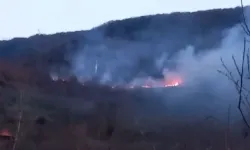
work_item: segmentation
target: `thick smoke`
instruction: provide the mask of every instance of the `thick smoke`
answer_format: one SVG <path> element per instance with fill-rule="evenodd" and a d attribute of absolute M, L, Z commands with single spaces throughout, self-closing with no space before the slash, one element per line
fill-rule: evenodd
<path fill-rule="evenodd" d="M 186 79 L 184 79 L 187 85 L 198 84 L 204 81 L 206 81 L 213 85 L 216 85 L 216 87 L 227 86 L 225 81 L 222 76 L 218 74 L 217 70 L 222 70 L 222 63 L 219 58 L 222 58 L 226 64 L 229 69 L 235 70 L 234 63 L 233 65 L 232 55 L 234 55 L 238 63 L 242 62 L 241 61 L 243 49 L 243 38 L 244 32 L 243 34 L 242 29 L 239 25 L 235 27 L 226 31 L 225 37 L 218 48 L 209 50 L 205 53 L 198 55 L 194 55 L 194 46 L 187 46 L 187 49 L 181 50 L 177 57 L 177 66 L 178 64 L 177 71 Z"/>
<path fill-rule="evenodd" d="M 100 43 L 88 44 L 86 45 L 83 50 L 76 54 L 72 62 L 73 66 L 73 73 L 77 76 L 79 80 L 93 78 L 94 76 L 99 77 L 102 82 L 108 81 L 121 82 L 125 84 L 143 77 L 162 78 L 171 72 L 177 73 L 184 78 L 185 85 L 199 84 L 202 81 L 213 81 L 220 85 L 221 80 L 217 70 L 222 68 L 220 58 L 222 57 L 232 70 L 231 64 L 232 66 L 232 55 L 241 59 L 241 54 L 243 47 L 243 35 L 242 28 L 238 25 L 233 28 L 224 31 L 224 38 L 218 48 L 209 50 L 200 54 L 195 54 L 195 47 L 191 45 L 187 45 L 186 48 L 180 50 L 175 56 L 170 58 L 167 49 L 168 45 L 140 42 L 134 42 L 110 40 L 103 39 L 98 42 Z M 220 79 L 217 82 L 216 79 Z"/>
<path fill-rule="evenodd" d="M 188 91 L 178 94 L 182 95 L 180 103 L 193 103 L 192 104 L 203 103 L 197 106 L 202 109 L 205 110 L 208 110 L 203 113 L 201 111 L 197 111 L 199 114 L 205 114 L 223 118 L 227 115 L 229 105 L 233 106 L 232 107 L 232 115 L 234 119 L 239 119 L 239 112 L 237 109 L 238 99 L 238 95 L 236 91 L 234 83 L 226 77 L 218 72 L 217 70 L 226 72 L 225 68 L 222 66 L 221 57 L 227 67 L 231 72 L 235 79 L 239 81 L 240 77 L 239 76 L 232 57 L 233 55 L 236 61 L 240 68 L 242 61 L 242 57 L 244 44 L 243 40 L 246 35 L 241 26 L 242 25 L 237 25 L 232 28 L 228 29 L 224 31 L 224 38 L 218 48 L 208 50 L 206 53 L 195 55 L 195 50 L 194 46 L 190 45 L 185 48 L 179 52 L 176 58 L 177 64 L 177 69 L 173 72 L 180 74 L 185 82 L 183 86 L 186 86 Z M 248 88 L 250 86 L 249 82 L 247 69 L 247 65 L 245 65 L 244 83 L 244 87 Z M 249 112 L 249 108 L 243 105 L 243 110 L 246 116 Z M 194 93 L 191 101 L 187 101 L 189 93 Z M 203 93 L 201 97 L 197 96 L 199 92 Z M 246 45 L 246 49 L 250 48 L 248 42 Z M 211 93 L 212 97 L 208 98 L 209 94 L 207 93 Z M 185 105 L 187 109 L 187 107 L 191 107 L 193 106 Z M 195 109 L 191 110 L 195 112 Z"/>
<path fill-rule="evenodd" d="M 184 81 L 184 85 L 188 87 L 189 93 L 195 93 L 193 95 L 196 100 L 192 100 L 193 103 L 197 103 L 197 101 L 201 101 L 207 105 L 206 108 L 210 107 L 209 111 L 217 113 L 210 113 L 216 116 L 220 115 L 226 117 L 227 109 L 231 104 L 233 107 L 233 114 L 236 115 L 237 101 L 237 94 L 233 83 L 229 80 L 224 75 L 220 74 L 217 70 L 225 71 L 220 60 L 222 58 L 229 70 L 231 70 L 234 77 L 238 80 L 239 78 L 234 64 L 232 58 L 234 56 L 238 65 L 241 65 L 242 54 L 243 50 L 243 40 L 244 34 L 241 27 L 238 25 L 234 27 L 225 31 L 225 37 L 218 48 L 210 50 L 203 54 L 197 55 L 194 54 L 194 46 L 187 46 L 187 48 L 181 51 L 176 58 L 178 63 L 176 72 L 178 72 L 182 77 Z M 202 93 L 202 97 L 196 97 L 196 94 L 200 92 Z M 210 92 L 213 97 L 208 98 Z M 184 99 L 186 93 L 181 93 L 184 95 L 183 98 Z"/>
<path fill-rule="evenodd" d="M 233 55 L 240 66 L 241 63 L 243 47 L 243 39 L 245 35 L 240 24 L 231 28 L 223 30 L 223 38 L 217 48 L 210 49 L 197 54 L 198 51 L 194 45 L 190 44 L 173 54 L 168 48 L 172 47 L 168 37 L 163 36 L 160 38 L 157 36 L 158 41 L 152 37 L 152 42 L 140 40 L 134 41 L 130 41 L 115 39 L 110 39 L 103 37 L 101 31 L 95 30 L 93 35 L 89 30 L 91 42 L 87 42 L 84 48 L 73 55 L 72 64 L 72 72 L 78 79 L 81 82 L 92 79 L 98 80 L 102 84 L 108 84 L 112 85 L 119 84 L 123 85 L 132 83 L 137 84 L 141 84 L 148 79 L 159 80 L 173 76 L 181 77 L 183 82 L 182 87 L 178 88 L 174 91 L 169 93 L 161 90 L 156 91 L 166 103 L 167 112 L 176 110 L 181 113 L 192 116 L 207 116 L 212 115 L 217 117 L 226 118 L 229 105 L 232 105 L 232 117 L 237 117 L 239 120 L 239 114 L 237 108 L 237 93 L 233 83 L 224 76 L 218 72 L 218 70 L 225 71 L 222 65 L 221 57 L 232 73 L 238 80 L 237 72 L 231 56 Z M 247 81 L 244 86 L 248 86 Z M 180 40 L 184 39 L 180 37 Z"/>

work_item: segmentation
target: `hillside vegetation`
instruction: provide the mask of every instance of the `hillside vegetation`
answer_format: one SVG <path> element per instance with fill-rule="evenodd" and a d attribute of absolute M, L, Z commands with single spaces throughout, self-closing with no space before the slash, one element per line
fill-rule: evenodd
<path fill-rule="evenodd" d="M 109 62 L 114 55 L 122 55 L 120 61 L 127 60 L 133 63 L 133 57 L 136 63 L 130 64 L 134 70 L 128 66 L 122 67 L 118 66 L 118 75 L 129 73 L 126 77 L 128 81 L 135 76 L 142 70 L 151 76 L 160 78 L 158 72 L 163 73 L 152 66 L 155 60 L 166 51 L 170 58 L 188 45 L 192 45 L 197 54 L 219 46 L 225 35 L 225 31 L 239 24 L 242 20 L 241 7 L 227 9 L 218 9 L 205 11 L 162 14 L 111 21 L 87 31 L 79 31 L 46 35 L 37 34 L 27 38 L 16 38 L 6 41 L 0 41 L 0 149 L 7 150 L 126 150 L 199 150 L 218 150 L 227 149 L 248 150 L 250 146 L 248 140 L 244 140 L 248 133 L 241 121 L 237 121 L 228 123 L 230 116 L 216 116 L 206 115 L 218 113 L 214 108 L 223 108 L 222 115 L 226 106 L 218 106 L 216 96 L 204 90 L 197 91 L 188 87 L 181 87 L 165 88 L 159 90 L 146 89 L 132 90 L 113 88 L 109 86 L 96 84 L 96 82 L 90 81 L 85 84 L 78 82 L 78 78 L 70 73 L 74 65 L 75 55 L 81 56 L 79 52 L 88 53 L 86 57 L 90 60 L 89 64 L 93 65 L 96 60 L 96 55 L 101 58 L 100 70 L 106 70 L 101 66 L 107 62 L 110 66 L 118 64 L 117 58 Z M 69 77 L 56 80 L 52 80 L 50 75 L 51 70 L 65 74 L 69 73 Z M 103 52 L 101 57 L 99 51 Z M 191 93 L 184 95 L 187 91 Z M 222 117 L 222 121 L 217 118 Z"/>

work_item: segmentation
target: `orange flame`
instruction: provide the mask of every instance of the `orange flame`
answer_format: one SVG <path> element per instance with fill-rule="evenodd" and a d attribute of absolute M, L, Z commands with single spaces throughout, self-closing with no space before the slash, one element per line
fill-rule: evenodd
<path fill-rule="evenodd" d="M 159 80 L 153 79 L 147 79 L 143 85 L 137 85 L 139 86 L 133 85 L 129 85 L 129 88 L 137 88 L 135 87 L 140 88 L 157 88 L 172 87 L 180 86 L 183 82 L 181 78 L 178 76 L 171 76 L 166 79 Z"/>
<path fill-rule="evenodd" d="M 165 87 L 169 87 L 178 86 L 182 84 L 182 82 L 181 78 L 175 78 L 173 79 L 165 80 L 164 88 Z"/>

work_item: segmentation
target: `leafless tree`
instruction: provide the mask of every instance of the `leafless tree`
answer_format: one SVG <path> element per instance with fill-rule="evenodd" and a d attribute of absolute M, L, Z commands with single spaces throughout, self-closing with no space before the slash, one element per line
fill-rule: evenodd
<path fill-rule="evenodd" d="M 19 139 L 18 139 L 20 135 L 21 125 L 23 115 L 22 104 L 23 97 L 23 93 L 21 90 L 20 92 L 19 107 L 18 106 L 19 110 L 19 115 L 18 122 L 17 126 L 16 133 L 13 146 L 12 149 L 12 150 L 16 150 L 17 144 L 17 143 Z"/>
<path fill-rule="evenodd" d="M 241 0 L 241 4 L 242 16 L 243 19 L 241 24 L 242 28 L 243 29 L 245 34 L 243 42 L 243 49 L 241 61 L 241 65 L 237 63 L 234 55 L 232 55 L 232 60 L 234 64 L 234 66 L 236 70 L 237 75 L 235 76 L 234 77 L 233 73 L 227 66 L 224 62 L 222 58 L 221 59 L 222 66 L 224 70 L 224 71 L 219 70 L 217 71 L 225 76 L 233 83 L 238 94 L 238 106 L 237 106 L 239 110 L 243 120 L 247 127 L 250 128 L 250 123 L 247 118 L 248 116 L 249 118 L 250 110 L 250 104 L 248 100 L 249 95 L 250 93 L 250 89 L 247 88 L 245 82 L 246 82 L 250 81 L 250 60 L 249 55 L 250 55 L 249 51 L 250 51 L 248 47 L 247 48 L 247 43 L 250 42 L 246 39 L 250 37 L 250 31 L 246 18 L 244 11 L 244 9 L 243 0 Z"/>

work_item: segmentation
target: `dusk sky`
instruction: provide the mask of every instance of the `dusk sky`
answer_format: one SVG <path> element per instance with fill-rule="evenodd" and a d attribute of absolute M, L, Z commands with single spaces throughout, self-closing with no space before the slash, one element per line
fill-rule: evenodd
<path fill-rule="evenodd" d="M 137 16 L 162 13 L 168 13 L 178 11 L 190 11 L 203 10 L 217 8 L 226 8 L 240 6 L 240 0 L 168 0 L 0 0 L 0 40 L 16 37 L 25 37 L 30 36 L 39 32 L 45 34 L 49 34 L 57 32 L 61 32 L 90 29 L 103 23 L 110 20 L 120 19 Z M 244 0 L 244 5 L 250 5 L 250 0 Z"/>

